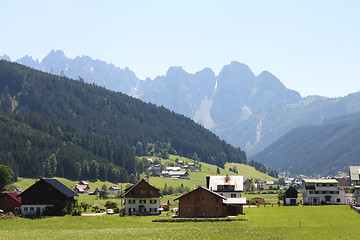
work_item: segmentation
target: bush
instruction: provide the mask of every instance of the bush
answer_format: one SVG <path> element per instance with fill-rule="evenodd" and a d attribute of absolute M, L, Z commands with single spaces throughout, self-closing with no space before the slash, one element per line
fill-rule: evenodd
<path fill-rule="evenodd" d="M 81 216 L 81 209 L 79 208 L 74 208 L 71 213 L 72 216 Z"/>

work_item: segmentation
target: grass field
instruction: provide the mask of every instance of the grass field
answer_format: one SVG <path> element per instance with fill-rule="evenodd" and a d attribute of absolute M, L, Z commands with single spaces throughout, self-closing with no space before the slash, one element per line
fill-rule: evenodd
<path fill-rule="evenodd" d="M 55 217 L 33 220 L 21 218 L 5 219 L 0 219 L 0 239 L 359 239 L 360 233 L 360 215 L 346 206 L 323 206 L 272 207 L 244 208 L 245 215 L 240 217 L 247 217 L 248 221 L 244 222 L 187 223 L 152 223 L 151 219 L 163 217 L 120 217 L 116 215 L 92 217 Z"/>

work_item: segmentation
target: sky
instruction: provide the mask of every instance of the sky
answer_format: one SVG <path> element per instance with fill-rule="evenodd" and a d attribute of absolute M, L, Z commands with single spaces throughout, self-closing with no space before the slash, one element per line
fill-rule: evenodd
<path fill-rule="evenodd" d="M 13 60 L 29 55 L 40 61 L 53 49 L 64 51 L 66 56 L 72 58 L 85 55 L 111 63 L 121 68 L 129 67 L 140 79 L 151 78 L 165 74 L 170 66 L 182 66 L 186 72 L 194 73 L 208 67 L 218 74 L 223 66 L 235 61 L 247 64 L 257 76 L 264 70 L 272 73 L 283 82 L 286 87 L 298 91 L 304 97 L 311 95 L 320 95 L 330 97 L 340 97 L 360 90 L 360 78 L 358 72 L 360 68 L 360 0 L 334 1 L 311 0 L 293 1 L 284 0 L 220 1 L 204 0 L 190 1 L 185 0 L 179 1 L 138 1 L 119 1 L 66 0 L 58 1 L 18 0 L 16 1 L 2 1 L 0 11 L 0 56 L 6 54 Z"/>

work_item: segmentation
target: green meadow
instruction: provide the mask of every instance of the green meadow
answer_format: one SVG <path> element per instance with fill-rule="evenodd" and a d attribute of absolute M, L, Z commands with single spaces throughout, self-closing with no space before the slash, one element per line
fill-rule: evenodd
<path fill-rule="evenodd" d="M 23 218 L 0 219 L 0 239 L 359 239 L 360 233 L 360 215 L 345 205 L 343 206 L 324 206 L 268 207 L 261 207 L 245 208 L 245 214 L 238 217 L 247 218 L 247 221 L 239 222 L 188 223 L 152 223 L 153 218 L 165 218 L 161 216 L 133 217 L 120 217 L 116 215 L 108 215 L 92 217 L 73 217 L 69 216 L 61 217 L 52 217 L 32 220 Z"/>

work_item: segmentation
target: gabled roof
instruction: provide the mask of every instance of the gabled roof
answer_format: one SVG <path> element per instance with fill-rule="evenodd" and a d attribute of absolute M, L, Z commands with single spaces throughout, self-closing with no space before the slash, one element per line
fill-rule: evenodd
<path fill-rule="evenodd" d="M 80 185 L 78 184 L 74 187 L 80 190 L 83 190 L 89 186 L 87 185 Z"/>
<path fill-rule="evenodd" d="M 55 178 L 43 178 L 31 186 L 18 196 L 20 197 L 30 189 L 37 185 L 38 183 L 42 181 L 45 182 L 53 187 L 65 196 L 68 197 L 80 196 L 67 187 Z"/>
<path fill-rule="evenodd" d="M 119 190 L 121 189 L 117 186 L 112 186 L 108 188 L 110 189 L 108 190 Z"/>
<path fill-rule="evenodd" d="M 210 190 L 207 188 L 203 186 L 199 186 L 199 187 L 194 189 L 194 190 L 187 193 L 175 199 L 174 200 L 174 201 L 179 199 L 197 190 L 202 189 L 207 191 L 214 195 L 219 197 L 223 199 L 225 199 L 227 198 L 215 192 Z"/>
<path fill-rule="evenodd" d="M 350 166 L 349 169 L 350 179 L 353 181 L 359 181 L 360 179 L 360 166 Z"/>
<path fill-rule="evenodd" d="M 159 193 L 159 189 L 158 189 L 151 185 L 146 181 L 144 179 L 140 179 L 139 181 L 132 186 L 126 189 L 125 188 L 125 192 L 123 196 L 124 197 L 130 192 L 137 187 L 140 183 L 144 183 L 146 184 L 153 189 L 157 193 L 162 197 L 163 196 Z"/>
<path fill-rule="evenodd" d="M 336 179 L 338 182 L 338 187 L 341 188 L 349 188 L 349 184 L 346 178 L 336 178 Z"/>
<path fill-rule="evenodd" d="M 5 195 L 7 195 L 16 201 L 20 203 L 21 203 L 21 197 L 18 198 L 19 194 L 16 192 L 4 192 L 4 193 L 0 195 L 0 196 Z"/>

